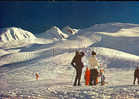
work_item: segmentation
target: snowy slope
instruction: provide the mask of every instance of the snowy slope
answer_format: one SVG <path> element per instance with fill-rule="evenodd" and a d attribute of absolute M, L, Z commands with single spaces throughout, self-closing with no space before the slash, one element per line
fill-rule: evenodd
<path fill-rule="evenodd" d="M 139 64 L 138 59 L 139 61 L 139 56 L 135 55 L 120 51 L 113 49 L 101 47 L 93 47 L 95 48 L 91 48 L 96 51 L 98 59 L 99 60 L 101 64 L 103 64 L 107 65 L 107 68 L 121 68 L 125 69 L 134 68 Z"/>
<path fill-rule="evenodd" d="M 102 35 L 101 42 L 99 42 L 92 46 L 106 47 L 119 50 L 133 54 L 138 55 L 139 55 L 139 51 L 136 49 L 139 49 L 139 47 L 136 45 L 139 44 L 139 26 L 134 24 L 128 24 L 128 27 L 127 24 L 122 24 L 120 27 L 120 29 L 114 32 L 97 32 L 97 34 Z M 117 25 L 119 24 L 114 24 Z"/>
<path fill-rule="evenodd" d="M 0 49 L 0 56 L 2 56 L 8 54 L 8 52 L 3 49 Z"/>
<path fill-rule="evenodd" d="M 92 45 L 89 46 L 104 47 L 114 49 L 129 53 L 137 55 L 139 55 L 139 51 L 136 49 L 139 49 L 139 46 L 136 45 L 139 44 L 139 25 L 137 24 L 121 23 L 108 23 L 106 24 L 98 24 L 85 29 L 81 29 L 78 33 L 79 34 L 74 35 L 69 38 L 71 40 L 78 40 L 79 37 L 82 37 L 87 38 L 87 39 L 92 41 L 93 42 Z"/>
<path fill-rule="evenodd" d="M 134 28 L 139 27 L 139 25 L 138 24 L 124 23 L 107 23 L 105 24 L 96 24 L 90 27 L 85 29 L 87 31 L 101 32 L 114 33 L 115 33 L 122 29 L 130 29 Z"/>
<path fill-rule="evenodd" d="M 133 54 L 138 55 L 139 55 L 139 50 L 138 52 L 139 46 L 136 45 L 139 43 L 139 37 L 117 37 L 107 36 L 103 36 L 101 41 L 91 46 L 101 47 L 105 47 L 114 49 L 122 51 Z"/>
<path fill-rule="evenodd" d="M 101 36 L 105 35 L 115 37 L 138 37 L 139 35 L 139 31 L 138 33 L 139 27 L 139 25 L 137 24 L 121 23 L 109 23 L 105 24 L 97 24 L 92 26 L 88 28 L 82 29 L 79 31 L 77 35 L 74 36 L 85 36 L 91 38 L 90 36 L 94 34 L 100 35 Z"/>
<path fill-rule="evenodd" d="M 133 73 L 135 68 L 139 63 L 139 56 L 136 54 L 138 49 L 133 49 L 130 51 L 136 51 L 135 54 L 129 53 L 131 47 L 138 48 L 135 43 L 134 39 L 138 41 L 138 33 L 134 33 L 138 31 L 138 25 L 131 24 L 115 23 L 111 23 L 107 24 L 102 25 L 80 30 L 77 34 L 73 35 L 66 40 L 58 40 L 55 42 L 51 42 L 51 38 L 62 39 L 59 37 L 59 33 L 56 37 L 54 31 L 54 36 L 49 36 L 50 41 L 44 38 L 37 38 L 34 43 L 25 45 L 21 47 L 16 46 L 13 48 L 4 49 L 1 45 L 0 54 L 0 97 L 9 97 L 13 98 L 15 96 L 20 99 L 24 98 L 29 99 L 27 98 L 48 99 L 107 99 L 120 99 L 124 99 L 124 95 L 130 99 L 139 99 L 139 90 L 137 86 L 132 86 L 133 80 Z M 105 71 L 106 81 L 109 83 L 104 86 L 100 86 L 100 84 L 96 86 L 85 86 L 84 83 L 84 76 L 83 78 L 85 67 L 83 70 L 82 81 L 82 87 L 74 87 L 72 86 L 75 74 L 75 70 L 70 64 L 71 61 L 75 54 L 75 49 L 79 49 L 85 52 L 86 56 L 82 59 L 86 66 L 88 66 L 87 62 L 88 56 L 90 56 L 91 51 L 94 50 L 96 51 L 98 61 L 105 67 Z M 119 46 L 120 50 L 114 47 L 118 45 L 118 44 L 114 42 L 122 39 L 123 44 L 122 46 Z M 105 46 L 104 40 L 108 39 L 109 43 L 113 48 Z M 135 34 L 125 35 L 124 31 L 124 28 L 127 32 L 128 29 Z M 38 72 L 40 76 L 39 80 L 36 82 L 35 75 L 36 72 Z M 123 45 L 125 47 L 129 46 L 129 49 L 122 51 Z M 104 46 L 93 47 L 100 43 Z M 42 34 L 47 38 L 49 33 Z M 122 43 L 119 41 L 119 45 Z M 110 35 L 112 34 L 117 36 Z M 123 33 L 121 37 L 121 33 Z"/>
<path fill-rule="evenodd" d="M 90 46 L 96 42 L 97 42 L 99 38 L 95 39 L 97 38 L 90 39 L 86 37 L 82 36 L 78 36 L 77 38 L 73 39 L 69 39 L 62 41 L 56 43 L 55 46 L 55 47 L 64 48 L 86 48 Z M 94 37 L 96 37 L 95 35 Z"/>
<path fill-rule="evenodd" d="M 3 49 L 0 49 L 0 57 L 6 55 L 14 53 L 17 53 L 21 50 L 19 49 L 14 49 L 16 50 L 12 49 L 7 50 Z"/>
<path fill-rule="evenodd" d="M 114 95 L 117 96 L 122 91 L 124 91 L 129 96 L 133 94 L 137 97 L 138 89 L 135 87 L 133 87 L 128 84 L 132 84 L 132 76 L 133 70 L 129 68 L 132 64 L 134 68 L 135 66 L 136 65 L 132 62 L 138 63 L 135 61 L 139 59 L 139 57 L 138 56 L 127 54 L 129 53 L 120 52 L 112 49 L 102 48 L 92 48 L 98 53 L 97 57 L 102 64 L 108 64 L 108 67 L 112 67 L 111 66 L 114 61 L 116 63 L 113 68 L 118 68 L 116 69 L 106 69 L 106 74 L 107 81 L 112 81 L 107 85 L 103 87 L 99 85 L 93 88 L 88 86 L 88 87 L 84 86 L 84 80 L 82 77 L 82 87 L 72 87 L 73 80 L 74 78 L 73 77 L 75 74 L 74 70 L 70 65 L 71 60 L 75 54 L 74 51 L 70 52 L 68 51 L 70 50 L 62 49 L 57 49 L 55 53 L 55 56 L 53 56 L 51 50 L 47 49 L 48 48 L 44 48 L 38 51 L 33 51 L 34 54 L 30 56 L 30 55 L 24 52 L 16 54 L 13 54 L 7 57 L 3 57 L 3 59 L 1 62 L 4 60 L 10 61 L 8 65 L 5 64 L 3 68 L 1 68 L 0 73 L 1 71 L 0 77 L 2 77 L 0 81 L 1 85 L 6 84 L 5 86 L 0 87 L 0 93 L 8 93 L 11 97 L 14 93 L 16 97 L 17 96 L 19 95 L 22 97 L 30 96 L 33 97 L 33 96 L 38 97 L 45 99 L 49 96 L 53 97 L 57 97 L 57 99 L 61 99 L 62 97 L 66 99 L 68 99 L 74 97 L 77 99 L 82 97 L 82 99 L 86 97 L 88 98 L 86 99 L 91 99 L 91 97 L 96 98 L 102 99 L 105 97 L 109 98 L 108 99 Z M 34 73 L 39 72 L 40 77 L 38 82 L 36 82 L 34 74 Z M 121 77 L 121 79 L 114 75 L 119 75 L 120 73 Z M 19 62 L 13 64 L 14 60 L 18 61 Z M 117 63 L 118 59 L 116 58 L 120 58 L 120 62 Z M 103 97 L 99 94 L 104 93 Z M 131 91 L 135 90 L 135 92 L 134 93 Z M 127 79 L 128 76 L 131 79 Z M 34 56 L 35 55 L 37 55 L 37 58 Z M 118 56 L 120 53 L 120 57 Z M 38 57 L 40 54 L 40 58 Z M 125 64 L 126 62 L 126 65 L 122 65 Z M 20 57 L 23 56 L 25 57 Z M 8 92 L 10 91 L 11 93 Z M 103 62 L 104 59 L 104 63 Z"/>

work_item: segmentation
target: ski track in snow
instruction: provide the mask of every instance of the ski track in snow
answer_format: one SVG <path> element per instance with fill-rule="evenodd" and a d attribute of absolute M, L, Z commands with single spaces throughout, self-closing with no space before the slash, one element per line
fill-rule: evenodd
<path fill-rule="evenodd" d="M 60 98 L 58 99 L 139 99 L 139 89 L 137 88 L 138 86 L 125 85 L 123 86 L 101 86 L 99 85 L 91 87 L 93 86 L 81 86 L 77 87 L 79 86 L 74 87 L 70 85 L 63 85 L 59 86 L 59 85 L 48 89 L 52 92 L 53 96 L 56 96 Z"/>

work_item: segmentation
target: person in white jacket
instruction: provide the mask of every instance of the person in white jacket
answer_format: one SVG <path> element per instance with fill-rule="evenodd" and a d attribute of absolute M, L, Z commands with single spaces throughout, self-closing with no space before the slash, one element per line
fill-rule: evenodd
<path fill-rule="evenodd" d="M 88 62 L 89 62 L 90 76 L 90 81 L 89 85 L 95 85 L 96 85 L 96 81 L 99 74 L 98 69 L 99 65 L 97 59 L 96 58 L 96 54 L 93 50 L 91 54 L 93 55 L 90 57 L 89 56 Z M 94 84 L 92 84 L 92 83 L 93 83 Z"/>

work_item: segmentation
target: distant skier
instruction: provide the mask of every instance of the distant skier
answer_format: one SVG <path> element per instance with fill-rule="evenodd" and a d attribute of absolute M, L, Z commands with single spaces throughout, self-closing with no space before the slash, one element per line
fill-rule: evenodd
<path fill-rule="evenodd" d="M 100 69 L 100 71 L 101 83 L 102 87 L 105 83 L 105 80 L 104 69 Z"/>
<path fill-rule="evenodd" d="M 39 73 L 37 72 L 35 73 L 36 79 L 37 80 L 39 80 Z"/>
<path fill-rule="evenodd" d="M 135 85 L 136 78 L 138 81 L 138 86 L 139 84 L 139 67 L 136 67 L 135 71 L 134 72 L 134 80 L 133 84 Z"/>
<path fill-rule="evenodd" d="M 90 83 L 89 84 L 91 85 L 96 85 L 97 83 L 98 74 L 99 74 L 98 70 L 97 70 L 99 65 L 97 59 L 96 58 L 96 54 L 93 50 L 92 52 L 92 56 L 90 57 L 88 63 L 89 61 L 90 67 L 89 66 L 90 70 Z M 93 81 L 93 84 L 92 83 Z"/>
<path fill-rule="evenodd" d="M 71 64 L 76 70 L 76 75 L 74 83 L 74 85 L 75 87 L 78 80 L 78 86 L 80 86 L 81 75 L 82 73 L 82 68 L 84 67 L 82 61 L 81 60 L 84 55 L 84 52 L 82 52 L 76 51 L 76 54 L 72 60 Z"/>

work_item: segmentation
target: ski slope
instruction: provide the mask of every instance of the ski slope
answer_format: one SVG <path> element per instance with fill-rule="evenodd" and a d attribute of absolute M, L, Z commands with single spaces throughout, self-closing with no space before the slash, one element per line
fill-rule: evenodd
<path fill-rule="evenodd" d="M 106 24 L 103 24 L 92 26 L 88 28 L 79 30 L 78 32 L 73 35 L 71 35 L 67 38 L 54 41 L 53 40 L 54 37 L 57 37 L 56 30 L 52 36 L 48 38 L 46 33 L 35 36 L 35 40 L 27 39 L 33 42 L 27 42 L 22 40 L 18 40 L 17 44 L 11 44 L 15 42 L 1 42 L 0 49 L 0 98 L 5 98 L 10 97 L 11 99 L 15 97 L 20 99 L 24 98 L 29 99 L 33 98 L 34 99 L 139 99 L 139 90 L 138 85 L 133 85 L 133 76 L 134 70 L 139 63 L 138 49 L 137 51 L 138 46 L 135 45 L 138 43 L 138 34 L 137 32 L 139 25 L 122 23 L 110 23 Z M 85 68 L 88 64 L 87 60 L 90 55 L 92 50 L 95 50 L 97 54 L 97 58 L 99 62 L 105 69 L 106 83 L 103 87 L 99 84 L 96 86 L 84 86 L 84 76 Z M 74 80 L 75 72 L 74 68 L 69 64 L 74 56 L 77 49 L 81 51 L 84 51 L 86 56 L 83 59 L 84 65 L 82 77 L 81 82 L 82 86 L 75 86 L 77 87 L 72 86 Z M 123 45 L 118 48 L 113 48 L 118 46 L 117 41 L 121 39 L 123 41 L 119 45 L 123 43 Z M 35 73 L 38 72 L 40 76 L 39 80 L 35 80 Z M 130 35 L 125 35 L 125 32 L 122 32 L 124 28 L 128 33 Z M 130 49 L 124 50 L 121 49 L 127 46 Z M 109 42 L 109 46 L 106 46 L 105 40 Z M 136 38 L 136 43 L 132 38 Z M 46 35 L 43 39 L 42 35 Z M 136 53 L 131 53 L 131 51 L 134 52 Z M 132 48 L 134 45 L 134 49 Z M 129 44 L 132 43 L 132 45 Z"/>

